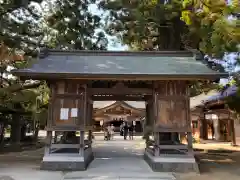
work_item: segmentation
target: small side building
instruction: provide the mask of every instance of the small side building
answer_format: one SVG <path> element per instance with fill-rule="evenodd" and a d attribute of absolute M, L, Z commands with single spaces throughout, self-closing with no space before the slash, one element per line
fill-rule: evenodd
<path fill-rule="evenodd" d="M 197 101 L 194 106 L 191 107 L 192 119 L 192 127 L 193 135 L 197 138 L 204 140 L 213 140 L 221 142 L 230 142 L 234 145 L 236 145 L 236 140 L 238 133 L 236 135 L 236 129 L 240 129 L 239 124 L 234 116 L 233 112 L 227 107 L 226 102 L 226 98 L 230 96 L 234 96 L 236 94 L 237 88 L 236 86 L 232 86 L 227 88 L 221 92 L 213 92 L 213 91 L 209 93 L 204 95 L 199 95 L 202 97 L 195 101 Z"/>

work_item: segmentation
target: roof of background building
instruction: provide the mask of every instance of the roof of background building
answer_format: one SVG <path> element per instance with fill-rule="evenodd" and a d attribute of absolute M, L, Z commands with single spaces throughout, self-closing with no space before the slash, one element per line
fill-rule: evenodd
<path fill-rule="evenodd" d="M 219 93 L 215 90 L 211 90 L 213 91 L 209 91 L 208 93 L 203 93 L 197 96 L 193 97 L 190 98 L 190 109 L 193 109 L 197 107 L 198 106 L 200 106 L 204 104 L 204 100 L 205 101 L 209 98 L 218 94 Z"/>
<path fill-rule="evenodd" d="M 226 89 L 222 92 L 218 92 L 218 93 L 209 97 L 205 100 L 204 99 L 203 103 L 207 103 L 209 102 L 221 100 L 227 97 L 236 95 L 238 89 L 236 85 L 232 85 L 234 86 L 231 86 Z"/>
<path fill-rule="evenodd" d="M 104 108 L 111 105 L 115 103 L 117 101 L 94 101 L 93 106 L 93 108 L 95 108 L 99 109 Z M 144 109 L 145 107 L 145 102 L 143 101 L 124 101 L 124 102 L 133 107 L 139 109 Z"/>

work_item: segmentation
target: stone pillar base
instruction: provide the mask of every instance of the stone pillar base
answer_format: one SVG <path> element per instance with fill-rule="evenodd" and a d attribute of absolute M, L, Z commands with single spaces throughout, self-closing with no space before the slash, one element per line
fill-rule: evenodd
<path fill-rule="evenodd" d="M 150 154 L 149 152 L 145 151 L 144 158 L 145 160 L 152 169 L 153 171 L 158 172 L 181 172 L 179 173 L 194 172 L 199 173 L 199 169 L 195 159 L 194 157 L 188 157 L 190 156 L 184 157 L 170 156 L 159 156 L 157 157 Z"/>
<path fill-rule="evenodd" d="M 44 156 L 41 165 L 41 170 L 61 171 L 85 171 L 94 158 L 93 154 L 92 152 L 89 152 L 85 153 L 84 157 L 79 156 L 78 154 L 52 154 Z"/>

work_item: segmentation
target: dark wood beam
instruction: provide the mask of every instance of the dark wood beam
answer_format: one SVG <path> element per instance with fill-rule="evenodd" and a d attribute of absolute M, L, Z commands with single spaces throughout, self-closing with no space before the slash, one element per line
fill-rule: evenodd
<path fill-rule="evenodd" d="M 92 100 L 95 101 L 111 101 L 109 100 L 114 101 L 145 101 L 149 98 L 148 97 L 134 96 L 128 96 L 121 95 L 117 96 L 92 96 Z"/>
<path fill-rule="evenodd" d="M 109 95 L 131 95 L 135 94 L 144 95 L 152 95 L 152 89 L 142 88 L 120 88 L 122 89 L 114 88 L 89 88 L 88 90 L 91 95 L 104 95 L 102 94 Z"/>

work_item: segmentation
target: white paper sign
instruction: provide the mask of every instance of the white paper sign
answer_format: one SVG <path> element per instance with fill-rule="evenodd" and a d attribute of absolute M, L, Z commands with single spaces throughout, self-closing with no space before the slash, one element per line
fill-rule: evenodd
<path fill-rule="evenodd" d="M 78 109 L 76 108 L 72 108 L 71 111 L 71 117 L 78 117 Z"/>
<path fill-rule="evenodd" d="M 68 108 L 61 108 L 60 113 L 60 120 L 68 120 L 68 116 L 69 110 Z"/>

